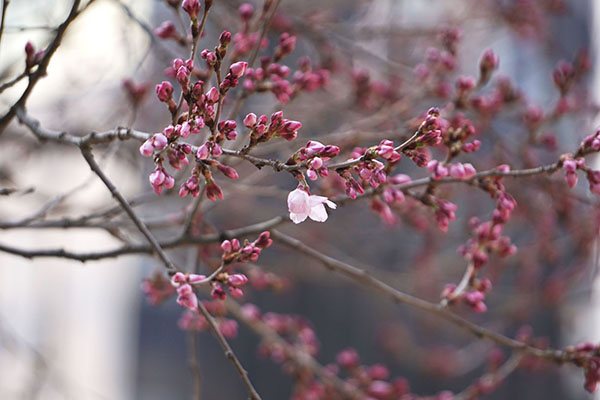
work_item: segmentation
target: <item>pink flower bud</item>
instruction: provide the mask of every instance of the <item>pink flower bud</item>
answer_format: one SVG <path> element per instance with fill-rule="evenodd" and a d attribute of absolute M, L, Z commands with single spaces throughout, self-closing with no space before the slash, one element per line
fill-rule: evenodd
<path fill-rule="evenodd" d="M 266 231 L 261 233 L 258 239 L 256 240 L 255 245 L 260 248 L 265 248 L 270 247 L 273 242 L 271 238 L 270 240 L 270 232 Z"/>
<path fill-rule="evenodd" d="M 156 91 L 158 99 L 162 102 L 168 103 L 172 98 L 173 92 L 173 88 L 170 82 L 167 81 L 163 81 L 162 83 L 156 86 Z"/>
<path fill-rule="evenodd" d="M 323 161 L 321 158 L 317 157 L 314 157 L 309 164 L 309 167 L 312 169 L 317 170 L 323 167 Z"/>
<path fill-rule="evenodd" d="M 226 240 L 221 243 L 221 249 L 226 253 L 231 253 L 232 249 L 232 245 L 230 241 L 228 240 Z"/>
<path fill-rule="evenodd" d="M 152 186 L 158 186 L 162 184 L 163 183 L 165 179 L 165 175 L 162 170 L 157 168 L 149 175 L 149 179 Z"/>
<path fill-rule="evenodd" d="M 211 153 L 214 157 L 217 157 L 221 155 L 222 154 L 222 150 L 220 146 L 219 145 L 215 143 L 212 148 Z"/>
<path fill-rule="evenodd" d="M 225 47 L 229 46 L 228 45 L 231 41 L 231 37 L 232 37 L 231 33 L 227 31 L 223 31 L 219 38 L 219 42 L 221 46 Z"/>
<path fill-rule="evenodd" d="M 233 286 L 229 286 L 228 290 L 230 295 L 235 298 L 238 298 L 243 296 L 243 292 L 242 290 L 238 288 Z"/>
<path fill-rule="evenodd" d="M 144 156 L 148 157 L 153 155 L 154 149 L 151 139 L 147 139 L 140 147 L 139 150 L 142 156 Z"/>
<path fill-rule="evenodd" d="M 191 20 L 196 20 L 200 11 L 201 6 L 199 0 L 184 0 L 182 4 L 182 7 L 184 11 L 188 14 Z"/>
<path fill-rule="evenodd" d="M 243 274 L 233 274 L 235 275 L 230 275 L 228 278 L 228 283 L 231 285 L 236 286 L 240 286 L 245 284 L 248 282 L 248 278 Z"/>
<path fill-rule="evenodd" d="M 177 36 L 176 29 L 175 25 L 170 21 L 164 21 L 159 27 L 154 30 L 155 35 L 162 39 L 168 39 L 173 38 Z"/>
<path fill-rule="evenodd" d="M 224 175 L 231 179 L 238 179 L 239 177 L 238 173 L 237 172 L 234 168 L 220 164 L 218 164 L 217 167 Z"/>
<path fill-rule="evenodd" d="M 224 197 L 221 189 L 215 182 L 211 180 L 210 182 L 207 182 L 206 187 L 206 195 L 208 199 L 214 202 L 218 198 L 222 200 L 224 199 Z"/>
<path fill-rule="evenodd" d="M 189 274 L 188 279 L 189 283 L 192 284 L 196 284 L 206 279 L 206 276 L 204 275 L 193 274 Z"/>
<path fill-rule="evenodd" d="M 175 286 L 178 286 L 185 283 L 186 282 L 186 278 L 184 274 L 181 272 L 176 272 L 171 279 L 171 283 Z"/>
<path fill-rule="evenodd" d="M 168 141 L 167 137 L 160 133 L 156 133 L 152 138 L 152 143 L 154 148 L 158 150 L 161 150 L 168 145 Z"/>
<path fill-rule="evenodd" d="M 230 72 L 234 79 L 238 79 L 242 77 L 244 74 L 248 66 L 248 62 L 236 62 L 230 66 Z"/>
<path fill-rule="evenodd" d="M 206 143 L 201 146 L 198 149 L 196 153 L 196 157 L 201 160 L 207 159 L 210 151 L 207 145 L 207 143 Z"/>
<path fill-rule="evenodd" d="M 238 11 L 240 16 L 243 21 L 247 21 L 251 19 L 254 13 L 254 7 L 249 3 L 244 3 L 239 7 Z"/>
<path fill-rule="evenodd" d="M 247 128 L 253 128 L 257 123 L 257 118 L 256 114 L 252 113 L 250 113 L 244 118 L 243 123 Z"/>
<path fill-rule="evenodd" d="M 207 96 L 207 100 L 211 102 L 211 103 L 215 103 L 218 102 L 219 98 L 219 91 L 214 87 L 212 87 L 208 92 L 206 95 Z"/>

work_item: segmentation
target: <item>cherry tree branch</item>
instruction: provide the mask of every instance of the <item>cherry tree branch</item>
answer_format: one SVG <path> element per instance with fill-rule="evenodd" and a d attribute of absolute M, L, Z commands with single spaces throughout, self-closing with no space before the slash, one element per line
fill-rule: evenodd
<path fill-rule="evenodd" d="M 198 306 L 198 310 L 204 317 L 210 326 L 213 333 L 214 333 L 226 356 L 234 365 L 243 381 L 250 395 L 252 400 L 261 400 L 260 396 L 249 379 L 247 371 L 243 367 L 225 338 L 220 331 L 215 321 L 203 304 L 199 301 Z"/>
<path fill-rule="evenodd" d="M 1 119 L 0 117 L 0 136 L 8 125 L 16 114 L 17 110 L 24 107 L 27 100 L 32 91 L 39 80 L 46 75 L 48 66 L 52 57 L 60 45 L 66 31 L 69 26 L 94 0 L 91 0 L 82 10 L 78 11 L 81 0 L 74 0 L 73 4 L 67 17 L 60 26 L 56 29 L 56 35 L 46 50 L 43 57 L 39 63 L 36 71 L 29 76 L 29 81 L 25 90 L 17 101 Z"/>
<path fill-rule="evenodd" d="M 166 254 L 152 234 L 143 222 L 137 216 L 126 200 L 116 187 L 103 172 L 95 161 L 89 147 L 84 145 L 80 147 L 83 156 L 88 163 L 93 172 L 98 176 L 116 199 L 141 232 L 146 238 L 165 266 L 168 271 L 171 275 L 178 271 L 178 269 Z M 227 357 L 234 365 L 247 388 L 253 400 L 259 400 L 261 399 L 249 379 L 247 373 L 235 355 L 228 343 L 219 330 L 213 318 L 203 305 L 199 302 L 198 309 L 204 316 L 223 349 Z"/>
<path fill-rule="evenodd" d="M 432 303 L 422 299 L 400 291 L 373 277 L 363 270 L 319 252 L 300 241 L 275 230 L 271 230 L 272 237 L 283 244 L 304 254 L 309 257 L 319 261 L 328 269 L 342 274 L 362 285 L 370 287 L 394 300 L 442 318 L 480 338 L 489 340 L 493 342 L 536 357 L 559 363 L 574 361 L 574 356 L 561 350 L 547 349 L 539 349 L 522 342 L 489 330 L 473 323 L 456 314 L 449 311 L 440 305 Z"/>

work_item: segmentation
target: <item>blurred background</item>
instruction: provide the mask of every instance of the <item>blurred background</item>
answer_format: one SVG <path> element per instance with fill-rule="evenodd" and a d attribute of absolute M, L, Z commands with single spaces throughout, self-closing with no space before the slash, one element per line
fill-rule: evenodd
<path fill-rule="evenodd" d="M 448 82 L 463 74 L 477 76 L 479 57 L 488 48 L 500 57 L 499 72 L 524 92 L 523 104 L 487 119 L 473 115 L 482 145 L 478 169 L 491 168 L 507 159 L 514 168 L 556 161 L 560 153 L 540 146 L 531 153 L 521 152 L 526 134 L 521 109 L 535 105 L 549 115 L 560 99 L 550 77 L 560 59 L 573 60 L 580 49 L 591 49 L 592 66 L 597 64 L 600 5 L 595 1 L 515 0 L 489 1 L 400 0 L 342 1 L 283 1 L 268 33 L 269 44 L 260 54 L 271 54 L 282 31 L 297 32 L 296 50 L 284 61 L 295 71 L 302 56 L 331 71 L 330 85 L 281 105 L 270 92 L 253 96 L 242 105 L 237 121 L 249 112 L 268 114 L 283 109 L 285 117 L 303 122 L 298 142 L 268 144 L 255 153 L 284 160 L 310 138 L 339 145 L 346 157 L 354 146 L 369 146 L 384 138 L 399 140 L 427 108 L 447 104 L 443 86 L 433 87 L 416 79 L 415 67 L 425 61 L 430 47 L 440 48 L 440 33 L 447 27 L 460 27 L 456 67 L 448 75 Z M 158 306 L 151 306 L 140 288 L 142 280 L 163 269 L 152 257 L 133 255 L 83 263 L 57 258 L 28 259 L 0 252 L 0 399 L 191 399 L 195 376 L 190 365 L 190 343 L 197 340 L 202 399 L 246 399 L 243 384 L 211 334 L 186 332 L 177 326 L 183 311 L 172 299 Z M 431 396 L 443 390 L 460 391 L 484 372 L 493 344 L 477 340 L 452 325 L 404 307 L 323 268 L 317 263 L 276 243 L 262 254 L 256 266 L 239 267 L 265 284 L 249 287 L 242 301 L 256 304 L 262 311 L 298 315 L 310 322 L 321 346 L 316 357 L 323 365 L 334 362 L 341 349 L 356 348 L 364 365 L 385 363 L 393 377 L 407 377 L 413 393 Z M 172 41 L 158 39 L 151 31 L 168 19 L 182 30 L 173 10 L 163 1 L 96 0 L 70 27 L 61 46 L 27 104 L 27 111 L 46 128 L 80 134 L 126 126 L 147 132 L 159 132 L 170 123 L 170 114 L 152 93 L 174 58 L 186 58 L 190 50 Z M 540 181 L 506 183 L 519 204 L 518 217 L 505 228 L 520 251 L 509 259 L 492 259 L 488 273 L 494 285 L 486 314 L 477 315 L 461 310 L 470 319 L 512 337 L 525 324 L 554 347 L 597 339 L 600 331 L 596 249 L 597 203 L 582 183 L 569 198 L 565 184 Z M 0 244 L 25 249 L 65 249 L 80 253 L 110 249 L 143 240 L 124 214 L 98 221 L 98 228 L 59 229 L 33 225 L 100 212 L 115 206 L 107 189 L 94 177 L 77 149 L 39 142 L 15 120 L 0 138 L 0 188 L 19 188 L 19 193 L 0 197 Z M 326 224 L 283 225 L 281 230 L 332 256 L 364 268 L 394 287 L 436 302 L 444 284 L 459 281 L 466 263 L 455 250 L 468 239 L 467 220 L 473 216 L 488 218 L 495 202 L 475 190 L 459 188 L 446 193 L 460 208 L 447 234 L 438 231 L 432 213 L 409 202 L 392 224 L 385 224 L 363 199 L 332 211 Z M 239 183 L 221 182 L 226 200 L 202 205 L 200 217 L 221 229 L 237 228 L 287 213 L 286 196 L 297 184 L 290 176 L 231 161 L 241 175 Z M 176 192 L 156 197 L 146 181 L 153 164 L 138 154 L 138 142 L 117 142 L 94 150 L 99 162 L 127 198 L 140 200 L 136 209 L 163 240 L 179 231 L 173 227 L 192 200 L 178 198 Z M 8 4 L 0 49 L 0 81 L 7 82 L 23 70 L 25 42 L 31 41 L 37 49 L 44 48 L 72 5 L 69 1 L 38 0 Z M 583 374 L 574 367 L 540 364 L 518 370 L 485 399 L 592 399 L 583 389 Z M 277 362 L 259 353 L 260 339 L 242 324 L 231 344 L 264 399 L 283 399 L 291 397 L 293 381 Z M 551 121 L 543 136 L 552 137 L 562 152 L 569 151 L 594 130 L 594 111 L 583 108 Z M 199 48 L 213 49 L 222 30 L 239 31 L 238 1 L 216 1 Z M 216 252 L 214 246 L 187 247 L 169 252 L 182 265 L 197 265 L 204 252 Z M 0 113 L 4 114 L 25 89 L 24 81 L 0 94 Z M 599 96 L 596 67 L 581 85 L 589 99 Z M 148 93 L 135 103 L 122 83 L 129 78 Z M 335 196 L 336 182 L 332 178 L 314 186 L 315 192 Z M 425 172 L 403 159 L 400 171 L 420 178 Z"/>

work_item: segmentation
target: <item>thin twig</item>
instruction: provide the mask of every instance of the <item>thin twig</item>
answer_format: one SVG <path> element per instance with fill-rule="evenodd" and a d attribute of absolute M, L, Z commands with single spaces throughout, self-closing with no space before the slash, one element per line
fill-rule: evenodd
<path fill-rule="evenodd" d="M 220 344 L 226 356 L 234 365 L 238 372 L 250 395 L 252 400 L 261 400 L 260 396 L 254 387 L 248 376 L 247 372 L 242 365 L 225 338 L 220 331 L 215 321 L 203 304 L 199 301 L 198 308 L 199 312 L 202 314 L 208 323 Z"/>
<path fill-rule="evenodd" d="M 4 30 L 5 22 L 6 11 L 8 6 L 10 2 L 10 0 L 3 0 L 2 7 L 2 16 L 0 20 L 0 43 L 1 45 L 1 41 Z"/>
<path fill-rule="evenodd" d="M 46 75 L 48 66 L 52 57 L 60 45 L 68 27 L 78 15 L 90 5 L 95 0 L 91 0 L 81 11 L 77 11 L 82 0 L 75 0 L 67 17 L 61 25 L 56 29 L 56 35 L 53 40 L 45 51 L 43 57 L 39 63 L 36 71 L 30 75 L 28 85 L 18 100 L 0 120 L 0 135 L 2 134 L 6 127 L 14 117 L 18 109 L 24 107 L 27 100 L 39 79 Z"/>
<path fill-rule="evenodd" d="M 111 182 L 100 168 L 94 159 L 90 148 L 86 146 L 82 146 L 81 151 L 84 158 L 94 173 L 99 177 L 131 219 L 140 231 L 146 238 L 167 269 L 170 274 L 173 274 L 179 270 L 170 260 L 158 242 L 151 233 L 143 221 L 139 219 L 127 201 L 112 182 Z"/>

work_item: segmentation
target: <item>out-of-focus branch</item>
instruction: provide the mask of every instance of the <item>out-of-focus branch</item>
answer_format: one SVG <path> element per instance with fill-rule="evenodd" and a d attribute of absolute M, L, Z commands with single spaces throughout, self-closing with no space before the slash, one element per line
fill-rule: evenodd
<path fill-rule="evenodd" d="M 517 353 L 514 354 L 496 370 L 488 373 L 479 378 L 477 382 L 454 396 L 452 400 L 473 400 L 478 399 L 486 388 L 493 388 L 497 386 L 518 368 L 522 358 L 522 354 Z"/>
<path fill-rule="evenodd" d="M 33 250 L 26 250 L 0 244 L 0 251 L 20 256 L 26 258 L 53 257 L 70 259 L 83 262 L 88 261 L 97 260 L 131 254 L 148 254 L 152 253 L 154 249 L 151 245 L 143 244 L 131 244 L 116 249 L 104 251 L 83 253 L 78 253 L 67 251 L 63 249 Z M 220 233 L 203 235 L 195 237 L 187 235 L 185 236 L 158 243 L 161 248 L 165 249 L 191 245 L 213 243 L 228 239 L 238 238 L 268 230 L 282 223 L 289 221 L 288 217 L 278 216 L 268 220 L 236 229 L 226 230 Z"/>
<path fill-rule="evenodd" d="M 91 0 L 82 10 L 77 11 L 82 0 L 75 0 L 67 17 L 61 25 L 57 28 L 55 37 L 45 51 L 43 57 L 39 63 L 35 72 L 30 75 L 28 84 L 24 92 L 18 100 L 0 120 L 0 135 L 2 134 L 6 127 L 14 117 L 18 109 L 25 107 L 25 103 L 39 80 L 46 75 L 48 66 L 52 57 L 60 45 L 68 27 L 77 17 L 95 0 Z"/>
<path fill-rule="evenodd" d="M 281 347 L 285 353 L 293 362 L 299 366 L 310 370 L 322 381 L 336 387 L 340 393 L 344 394 L 345 398 L 352 399 L 359 399 L 366 398 L 364 393 L 340 379 L 340 378 L 328 371 L 321 365 L 309 354 L 293 346 L 284 339 L 274 330 L 260 320 L 251 319 L 244 315 L 239 304 L 229 298 L 225 303 L 227 309 L 235 318 L 243 323 L 267 343 L 274 343 Z"/>
<path fill-rule="evenodd" d="M 261 400 L 260 396 L 249 379 L 247 371 L 243 367 L 225 338 L 220 331 L 215 321 L 203 304 L 199 301 L 198 308 L 199 312 L 202 314 L 208 323 L 220 344 L 227 358 L 233 363 L 246 387 L 250 395 L 252 400 Z"/>
<path fill-rule="evenodd" d="M 319 261 L 330 270 L 341 273 L 362 285 L 370 287 L 400 303 L 402 303 L 449 321 L 461 328 L 480 338 L 488 339 L 493 342 L 536 357 L 559 363 L 574 361 L 573 355 L 561 350 L 550 349 L 542 350 L 477 325 L 449 311 L 441 306 L 400 291 L 373 277 L 363 270 L 323 254 L 299 241 L 276 230 L 271 230 L 272 237 L 283 244 Z"/>

